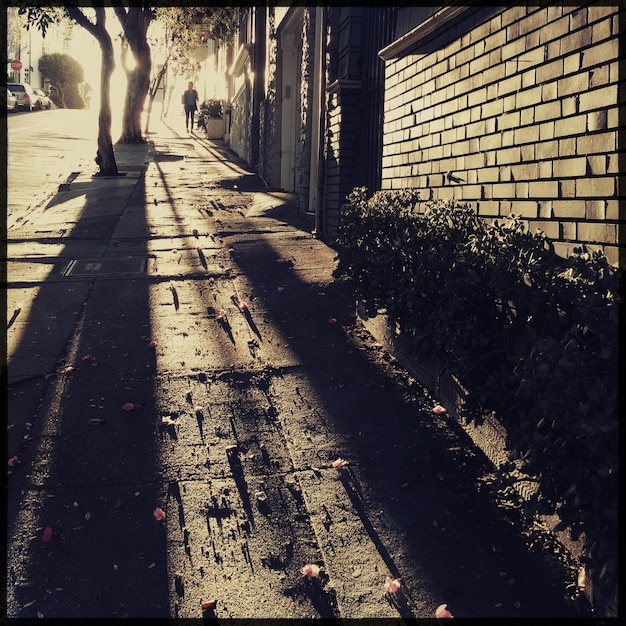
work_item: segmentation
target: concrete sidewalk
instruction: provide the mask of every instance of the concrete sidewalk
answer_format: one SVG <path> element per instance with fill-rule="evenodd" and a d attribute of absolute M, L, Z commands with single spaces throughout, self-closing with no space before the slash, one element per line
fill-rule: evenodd
<path fill-rule="evenodd" d="M 181 128 L 158 124 L 148 146 L 115 146 L 121 177 L 100 178 L 84 171 L 48 203 L 35 224 L 13 233 L 8 246 L 9 458 L 18 457 L 8 472 L 9 617 L 199 617 L 203 615 L 221 618 L 280 617 L 406 618 L 433 617 L 436 607 L 447 602 L 454 615 L 478 617 L 571 617 L 580 609 L 563 598 L 573 573 L 554 556 L 528 549 L 523 530 L 491 497 L 489 465 L 460 428 L 431 412 L 434 402 L 372 339 L 355 318 L 354 301 L 348 286 L 333 280 L 335 250 L 313 237 L 311 216 L 298 212 L 292 195 L 269 188 L 222 144 L 185 133 Z M 386 577 L 401 580 L 401 592 L 385 594 Z M 308 563 L 321 567 L 319 576 L 305 576 L 300 569 Z M 347 459 L 347 467 L 333 467 L 336 459 Z"/>

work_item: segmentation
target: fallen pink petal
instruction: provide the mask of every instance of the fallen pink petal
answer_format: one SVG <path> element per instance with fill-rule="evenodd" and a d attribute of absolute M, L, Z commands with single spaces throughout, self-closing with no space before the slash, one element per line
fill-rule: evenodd
<path fill-rule="evenodd" d="M 438 618 L 453 618 L 453 616 L 450 611 L 447 610 L 447 604 L 442 604 L 436 609 L 435 613 L 435 617 Z"/>
<path fill-rule="evenodd" d="M 315 564 L 306 564 L 300 569 L 301 573 L 309 578 L 316 578 L 320 575 L 321 568 Z"/>
<path fill-rule="evenodd" d="M 391 577 L 387 577 L 384 586 L 385 593 L 390 594 L 396 594 L 400 590 L 401 586 L 399 579 L 392 579 Z"/>
<path fill-rule="evenodd" d="M 96 359 L 96 357 L 90 354 L 87 354 L 82 357 L 83 362 L 84 361 L 95 361 Z"/>
<path fill-rule="evenodd" d="M 123 405 L 122 404 L 122 409 L 126 411 L 130 411 L 135 409 L 136 408 L 134 403 L 128 402 Z"/>
<path fill-rule="evenodd" d="M 156 521 L 161 521 L 165 519 L 166 518 L 166 514 L 165 513 L 160 507 L 156 507 L 154 511 L 153 512 L 153 516 Z"/>
<path fill-rule="evenodd" d="M 226 319 L 226 312 L 224 309 L 220 309 L 216 318 L 218 321 L 222 321 Z"/>
<path fill-rule="evenodd" d="M 332 463 L 332 467 L 335 468 L 339 469 L 349 465 L 348 461 L 342 458 L 338 458 Z"/>
<path fill-rule="evenodd" d="M 329 318 L 328 321 L 329 324 L 334 324 L 338 322 L 337 318 Z"/>
<path fill-rule="evenodd" d="M 214 601 L 206 602 L 202 603 L 201 606 L 202 610 L 210 610 L 215 609 L 217 604 L 217 600 L 212 600 Z"/>
<path fill-rule="evenodd" d="M 283 293 L 284 291 L 284 287 L 278 287 L 277 290 L 278 293 Z"/>
<path fill-rule="evenodd" d="M 17 455 L 12 457 L 8 459 L 8 464 L 10 467 L 14 467 L 21 462 Z"/>
<path fill-rule="evenodd" d="M 150 341 L 148 345 L 150 346 L 148 347 L 156 347 L 157 345 L 156 341 L 152 340 L 153 341 Z"/>
<path fill-rule="evenodd" d="M 42 541 L 48 543 L 46 542 L 51 542 L 57 535 L 57 533 L 49 526 L 48 526 L 44 528 L 44 529 L 42 537 Z"/>
<path fill-rule="evenodd" d="M 194 229 L 193 228 L 192 233 L 195 236 L 193 237 L 198 237 L 199 234 L 198 229 Z"/>
<path fill-rule="evenodd" d="M 240 311 L 244 312 L 244 311 L 248 310 L 248 307 L 245 301 L 239 301 L 239 304 L 238 304 Z"/>
<path fill-rule="evenodd" d="M 433 408 L 433 412 L 437 414 L 443 414 L 447 413 L 447 409 L 441 405 L 439 404 L 438 404 Z"/>

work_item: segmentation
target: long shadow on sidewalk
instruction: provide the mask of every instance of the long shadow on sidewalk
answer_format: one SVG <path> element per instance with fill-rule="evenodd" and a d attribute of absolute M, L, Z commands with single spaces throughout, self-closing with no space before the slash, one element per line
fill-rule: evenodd
<path fill-rule="evenodd" d="M 155 366 L 154 351 L 149 345 L 150 331 L 148 280 L 140 274 L 115 273 L 121 259 L 110 242 L 124 212 L 134 212 L 136 237 L 133 258 L 146 259 L 145 189 L 143 175 L 133 177 L 133 159 L 126 164 L 123 150 L 148 150 L 148 146 L 115 146 L 121 172 L 128 168 L 128 177 L 72 183 L 72 189 L 84 197 L 84 209 L 67 235 L 59 262 L 39 287 L 14 353 L 32 354 L 28 344 L 35 336 L 44 345 L 47 333 L 41 331 L 53 311 L 65 315 L 67 342 L 52 374 L 34 384 L 32 380 L 12 383 L 8 390 L 9 423 L 23 419 L 24 411 L 31 411 L 32 426 L 19 451 L 20 462 L 8 479 L 7 513 L 8 533 L 8 616 L 18 618 L 39 617 L 169 617 L 164 528 L 152 517 L 161 491 L 155 450 L 156 428 L 152 403 Z M 74 293 L 71 310 L 62 302 L 68 292 Z"/>
<path fill-rule="evenodd" d="M 393 559 L 396 569 L 420 610 L 431 603 L 433 614 L 437 604 L 447 602 L 454 615 L 470 617 L 577 617 L 577 609 L 564 598 L 562 572 L 541 553 L 530 551 L 518 529 L 494 503 L 484 485 L 491 468 L 460 427 L 434 415 L 432 400 L 403 372 L 384 359 L 363 335 L 355 318 L 355 303 L 349 287 L 340 281 L 304 280 L 308 269 L 297 267 L 304 249 L 323 245 L 294 230 L 282 240 L 274 235 L 293 221 L 301 226 L 303 217 L 290 208 L 269 209 L 264 215 L 241 219 L 235 213 L 219 234 L 233 249 L 232 257 L 252 288 L 245 296 L 253 304 L 252 313 L 258 312 L 286 338 L 300 365 L 297 372 L 282 372 L 274 381 L 275 395 L 301 384 L 310 390 L 304 403 L 324 418 L 337 439 L 311 461 L 311 466 L 329 464 L 336 457 L 348 458 L 373 518 L 368 520 L 385 560 Z M 246 191 L 255 193 L 251 177 L 227 185 L 246 183 Z M 299 237 L 306 242 L 287 248 L 285 243 Z M 276 264 L 276 260 L 287 256 L 294 260 L 289 264 Z M 266 191 L 258 178 L 256 191 Z"/>

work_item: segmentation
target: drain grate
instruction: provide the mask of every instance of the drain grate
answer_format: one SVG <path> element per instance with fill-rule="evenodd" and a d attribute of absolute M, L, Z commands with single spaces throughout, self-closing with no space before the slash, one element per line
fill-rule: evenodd
<path fill-rule="evenodd" d="M 126 258 L 92 259 L 72 259 L 68 261 L 61 272 L 61 275 L 65 277 L 70 276 L 109 275 L 145 273 L 147 260 L 144 258 L 128 257 Z"/>

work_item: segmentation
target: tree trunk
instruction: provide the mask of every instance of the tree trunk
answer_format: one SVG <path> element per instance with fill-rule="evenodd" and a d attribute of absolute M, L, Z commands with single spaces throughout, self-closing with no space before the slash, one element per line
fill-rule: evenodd
<path fill-rule="evenodd" d="M 104 7 L 94 6 L 96 18 L 95 24 L 88 19 L 79 7 L 66 7 L 66 11 L 71 19 L 84 28 L 97 40 L 101 48 L 102 60 L 100 82 L 101 92 L 98 133 L 97 143 L 98 147 L 95 160 L 99 167 L 99 175 L 107 175 L 114 176 L 118 175 L 118 170 L 113 149 L 111 129 L 110 79 L 115 68 L 114 53 L 111 37 L 106 29 L 106 12 Z"/>
<path fill-rule="evenodd" d="M 131 71 L 124 67 L 128 81 L 123 114 L 121 135 L 118 141 L 125 144 L 145 142 L 141 128 L 141 118 L 150 84 L 151 60 L 151 51 L 147 41 L 147 30 L 152 17 L 151 10 L 134 7 L 126 8 L 114 8 L 122 26 L 126 39 L 135 59 L 135 66 Z"/>
<path fill-rule="evenodd" d="M 111 131 L 112 119 L 110 97 L 110 80 L 115 67 L 113 46 L 108 32 L 106 37 L 99 40 L 102 53 L 102 59 L 100 85 L 101 93 L 98 123 L 98 148 L 95 160 L 100 169 L 99 175 L 119 175 L 114 153 Z"/>

